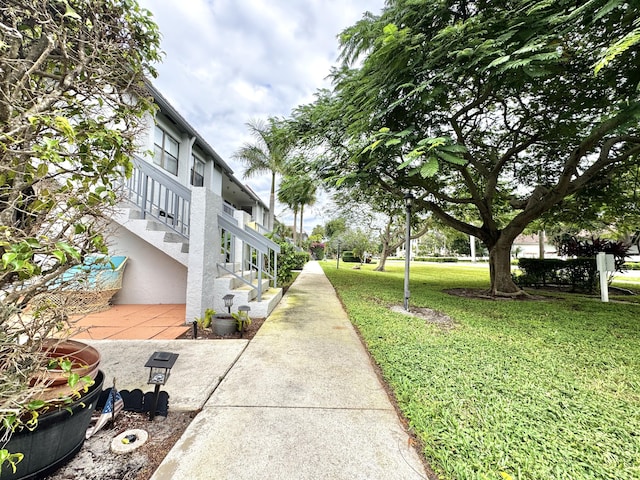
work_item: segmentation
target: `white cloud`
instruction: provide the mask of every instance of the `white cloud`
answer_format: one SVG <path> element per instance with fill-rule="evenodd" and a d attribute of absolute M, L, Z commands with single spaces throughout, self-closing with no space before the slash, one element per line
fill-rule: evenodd
<path fill-rule="evenodd" d="M 273 116 L 286 116 L 298 105 L 312 101 L 314 92 L 319 88 L 328 86 L 327 77 L 338 56 L 338 33 L 361 18 L 366 9 L 378 14 L 384 4 L 384 0 L 158 0 L 139 0 L 140 4 L 152 12 L 162 34 L 162 47 L 166 54 L 164 62 L 158 66 L 159 76 L 153 83 L 171 103 L 233 168 L 238 178 L 243 176 L 243 167 L 232 160 L 231 155 L 245 142 L 251 141 L 245 123 L 252 119 Z M 251 187 L 268 203 L 269 177 L 247 180 Z M 306 232 L 325 220 L 316 217 L 322 206 L 310 207 L 304 223 Z M 283 221 L 290 223 L 285 213 Z"/>

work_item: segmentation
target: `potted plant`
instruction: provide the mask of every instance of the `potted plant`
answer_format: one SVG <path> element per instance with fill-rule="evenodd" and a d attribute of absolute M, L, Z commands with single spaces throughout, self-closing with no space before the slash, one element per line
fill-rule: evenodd
<path fill-rule="evenodd" d="M 2 391 L 2 403 L 0 433 L 3 440 L 0 452 L 0 474 L 2 479 L 22 479 L 40 475 L 66 461 L 82 446 L 95 404 L 101 391 L 104 375 L 98 370 L 101 354 L 94 348 L 81 342 L 64 338 L 62 327 L 69 324 L 63 319 L 58 317 L 55 311 L 17 311 L 13 305 L 3 304 L 0 308 L 3 365 L 0 369 L 0 387 Z M 54 339 L 56 331 L 62 338 Z"/>
<path fill-rule="evenodd" d="M 225 314 L 215 314 L 213 320 L 213 331 L 216 335 L 225 336 L 233 334 L 237 331 L 237 322 L 235 318 L 229 313 Z"/>

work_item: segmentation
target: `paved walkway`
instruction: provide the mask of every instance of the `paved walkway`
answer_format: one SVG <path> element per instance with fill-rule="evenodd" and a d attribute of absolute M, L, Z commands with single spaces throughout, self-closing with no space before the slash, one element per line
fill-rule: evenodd
<path fill-rule="evenodd" d="M 188 479 L 278 480 L 313 479 L 350 480 L 427 479 L 424 469 L 375 373 L 368 356 L 340 304 L 331 285 L 316 262 L 310 262 L 251 342 L 233 344 L 238 348 L 244 348 L 217 387 L 205 401 L 203 408 L 154 474 L 151 480 Z M 198 373 L 207 371 L 209 363 L 205 357 L 203 363 L 190 363 L 193 381 L 203 380 Z M 189 349 L 188 340 L 174 345 Z M 204 347 L 206 342 L 196 341 L 197 347 Z M 102 345 L 117 345 L 108 341 Z M 186 366 L 185 357 L 179 361 Z"/>

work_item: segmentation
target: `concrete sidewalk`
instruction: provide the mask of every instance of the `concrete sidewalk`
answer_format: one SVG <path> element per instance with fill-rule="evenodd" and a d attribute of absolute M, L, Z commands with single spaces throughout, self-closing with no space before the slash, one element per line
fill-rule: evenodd
<path fill-rule="evenodd" d="M 310 262 L 280 303 L 219 384 L 194 420 L 154 474 L 152 480 L 187 479 L 197 480 L 214 479 L 333 479 L 427 479 L 424 468 L 376 375 L 368 356 L 320 266 L 315 262 Z M 197 365 L 199 371 L 207 370 L 207 364 Z"/>

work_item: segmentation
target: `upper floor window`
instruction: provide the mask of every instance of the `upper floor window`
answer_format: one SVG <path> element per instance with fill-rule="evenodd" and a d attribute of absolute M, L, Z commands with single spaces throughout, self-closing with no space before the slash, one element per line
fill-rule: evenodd
<path fill-rule="evenodd" d="M 179 143 L 165 131 L 160 127 L 156 125 L 155 129 L 154 150 L 154 163 L 176 176 L 178 172 L 178 161 Z"/>
<path fill-rule="evenodd" d="M 205 163 L 200 159 L 194 155 L 192 155 L 192 159 L 193 165 L 191 173 L 191 185 L 200 187 L 204 185 L 204 179 Z"/>

